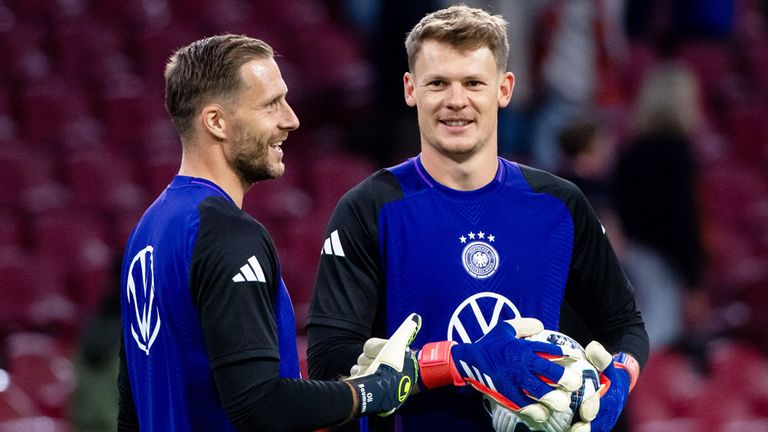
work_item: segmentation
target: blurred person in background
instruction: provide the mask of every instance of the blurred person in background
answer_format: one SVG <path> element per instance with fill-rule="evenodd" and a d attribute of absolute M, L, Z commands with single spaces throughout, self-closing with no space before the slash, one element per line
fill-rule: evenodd
<path fill-rule="evenodd" d="M 612 185 L 615 166 L 615 155 L 616 149 L 614 139 L 610 132 L 602 127 L 595 115 L 584 113 L 576 116 L 565 125 L 558 137 L 560 151 L 562 155 L 557 174 L 575 183 L 584 193 L 598 215 L 602 219 L 605 213 L 613 211 Z"/>
<path fill-rule="evenodd" d="M 585 111 L 617 104 L 623 96 L 618 84 L 617 73 L 625 62 L 626 44 L 622 21 L 624 1 L 588 0 L 549 0 L 547 6 L 537 16 L 538 28 L 544 29 L 535 34 L 537 39 L 534 43 L 534 68 L 538 92 L 531 134 L 531 162 L 535 167 L 546 170 L 556 170 L 561 157 L 558 141 L 558 133 L 573 117 Z"/>
<path fill-rule="evenodd" d="M 619 157 L 616 170 L 616 205 L 628 242 L 625 257 L 625 263 L 628 275 L 636 287 L 638 302 L 646 320 L 646 326 L 652 346 L 659 347 L 677 342 L 687 329 L 695 332 L 697 325 L 706 321 L 707 301 L 700 287 L 705 258 L 701 239 L 699 214 L 696 195 L 696 162 L 692 152 L 701 122 L 699 86 L 695 77 L 681 62 L 667 61 L 658 65 L 646 78 L 641 87 L 635 103 L 634 124 L 626 144 Z"/>

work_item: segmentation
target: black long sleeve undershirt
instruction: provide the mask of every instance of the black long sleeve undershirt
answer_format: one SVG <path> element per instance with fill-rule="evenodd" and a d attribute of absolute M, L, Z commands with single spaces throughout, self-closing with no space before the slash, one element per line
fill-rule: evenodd
<path fill-rule="evenodd" d="M 278 378 L 279 362 L 276 360 L 259 358 L 226 365 L 214 370 L 214 379 L 224 407 L 236 428 L 241 431 L 291 431 L 312 430 L 341 423 L 349 416 L 353 405 L 352 394 L 347 384 L 335 381 L 316 381 Z"/>
<path fill-rule="evenodd" d="M 315 381 L 296 379 L 286 379 L 278 377 L 279 362 L 271 359 L 254 359 L 223 366 L 214 371 L 214 377 L 222 404 L 236 428 L 240 431 L 309 431 L 328 426 L 340 424 L 349 417 L 352 407 L 352 395 L 347 384 L 333 381 Z M 120 395 L 118 425 L 118 432 L 138 432 L 139 427 L 124 359 L 121 359 L 121 371 L 118 379 Z"/>

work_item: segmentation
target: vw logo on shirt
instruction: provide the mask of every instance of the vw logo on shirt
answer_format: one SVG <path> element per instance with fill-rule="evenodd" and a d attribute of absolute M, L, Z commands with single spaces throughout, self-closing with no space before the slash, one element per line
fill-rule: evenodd
<path fill-rule="evenodd" d="M 507 320 L 521 317 L 520 312 L 513 302 L 504 296 L 493 292 L 480 292 L 466 299 L 456 308 L 451 317 L 447 331 L 447 339 L 463 343 L 471 343 L 476 341 L 486 334 L 502 320 Z"/>
<path fill-rule="evenodd" d="M 139 348 L 148 355 L 153 344 L 158 335 L 161 324 L 159 310 L 156 304 L 155 291 L 153 246 L 147 246 L 136 254 L 132 260 L 128 270 L 126 285 L 127 289 L 127 302 L 134 307 L 134 316 L 130 318 L 131 322 L 131 333 Z"/>

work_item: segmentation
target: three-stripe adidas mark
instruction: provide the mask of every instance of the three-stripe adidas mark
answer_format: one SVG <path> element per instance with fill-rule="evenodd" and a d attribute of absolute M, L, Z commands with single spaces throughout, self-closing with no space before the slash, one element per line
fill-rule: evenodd
<path fill-rule="evenodd" d="M 498 391 L 497 390 L 490 376 L 486 374 L 479 371 L 476 367 L 468 365 L 464 360 L 459 360 L 460 364 L 464 371 L 468 379 L 473 380 L 477 382 L 494 391 Z"/>
<path fill-rule="evenodd" d="M 247 263 L 241 267 L 239 272 L 232 278 L 233 282 L 252 282 L 256 281 L 261 282 L 266 282 L 265 276 L 262 268 L 259 262 L 255 256 L 251 256 L 247 261 Z"/>
<path fill-rule="evenodd" d="M 324 244 L 321 255 L 333 255 L 343 257 L 345 256 L 345 254 L 340 241 L 338 230 L 336 230 L 331 233 L 330 237 L 326 238 Z"/>

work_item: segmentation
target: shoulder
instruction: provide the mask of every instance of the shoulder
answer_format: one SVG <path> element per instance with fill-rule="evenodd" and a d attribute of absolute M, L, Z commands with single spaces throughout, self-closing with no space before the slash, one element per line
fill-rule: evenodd
<path fill-rule="evenodd" d="M 550 194 L 567 203 L 571 203 L 577 201 L 585 200 L 583 193 L 575 184 L 552 173 L 521 164 L 517 164 L 523 177 L 534 192 Z"/>
<path fill-rule="evenodd" d="M 385 203 L 401 199 L 403 195 L 403 189 L 400 183 L 394 174 L 389 169 L 381 169 L 368 177 L 347 192 L 340 200 L 340 206 L 349 206 L 364 209 L 375 210 L 381 207 Z"/>
<path fill-rule="evenodd" d="M 250 215 L 225 198 L 217 196 L 211 196 L 198 203 L 199 225 L 200 225 L 198 239 L 201 247 L 209 247 L 215 244 L 219 244 L 231 249 L 251 248 L 255 242 L 263 243 L 271 247 L 272 243 L 271 237 L 265 227 Z"/>

